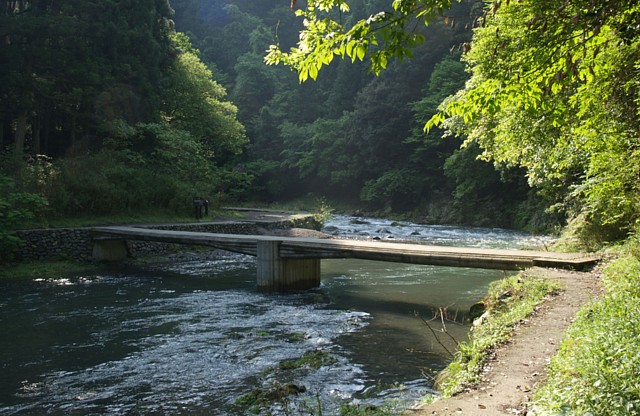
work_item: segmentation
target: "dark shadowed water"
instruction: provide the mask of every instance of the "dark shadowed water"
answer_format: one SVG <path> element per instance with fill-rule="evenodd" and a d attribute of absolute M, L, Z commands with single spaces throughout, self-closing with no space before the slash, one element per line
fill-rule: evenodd
<path fill-rule="evenodd" d="M 7 415 L 144 415 L 245 415 L 249 409 L 239 399 L 259 390 L 265 396 L 275 396 L 292 385 L 307 391 L 257 405 L 252 409 L 267 414 L 334 414 L 343 403 L 392 403 L 397 407 L 408 406 L 430 391 L 431 376 L 446 365 L 455 339 L 465 339 L 469 326 L 461 323 L 469 306 L 482 298 L 490 282 L 502 276 L 500 271 L 410 265 L 354 260 L 322 260 L 322 287 L 307 292 L 283 295 L 258 293 L 255 289 L 255 258 L 232 254 L 216 259 L 164 263 L 139 269 L 115 270 L 80 276 L 61 276 L 55 279 L 0 283 L 0 414 Z M 504 230 L 422 226 L 367 219 L 365 224 L 352 224 L 349 217 L 335 217 L 326 228 L 337 235 L 364 238 L 403 238 L 426 243 L 514 248 L 539 245 L 540 239 Z M 432 320 L 434 311 L 444 310 L 459 323 L 446 321 L 447 334 L 441 333 L 441 320 Z M 294 362 L 312 355 L 319 359 L 311 362 Z"/>

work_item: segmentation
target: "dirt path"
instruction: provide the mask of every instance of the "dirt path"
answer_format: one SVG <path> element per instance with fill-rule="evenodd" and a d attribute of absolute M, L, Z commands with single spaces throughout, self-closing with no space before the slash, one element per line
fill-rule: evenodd
<path fill-rule="evenodd" d="M 441 399 L 409 413 L 411 416 L 444 415 L 526 415 L 529 397 L 538 383 L 544 379 L 547 365 L 557 350 L 567 328 L 578 310 L 590 299 L 600 291 L 598 272 L 586 273 L 534 268 L 530 270 L 529 274 L 560 280 L 566 289 L 558 296 L 541 306 L 534 316 L 517 328 L 511 341 L 493 353 L 483 374 L 483 380 L 480 384 L 450 399 Z"/>

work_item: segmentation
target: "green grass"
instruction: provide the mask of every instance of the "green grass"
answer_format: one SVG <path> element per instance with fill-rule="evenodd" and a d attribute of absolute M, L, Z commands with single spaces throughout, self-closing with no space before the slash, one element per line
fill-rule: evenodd
<path fill-rule="evenodd" d="M 603 271 L 603 282 L 607 293 L 600 299 L 593 301 L 582 309 L 567 332 L 558 353 L 552 361 L 547 382 L 536 394 L 534 400 L 537 415 L 640 415 L 640 261 L 637 254 L 640 245 L 637 239 L 631 239 L 619 258 L 606 266 Z"/>
<path fill-rule="evenodd" d="M 532 277 L 523 272 L 517 275 L 508 277 L 493 283 L 490 287 L 489 293 L 484 301 L 487 312 L 483 323 L 473 327 L 469 340 L 459 344 L 454 359 L 449 365 L 438 377 L 436 381 L 437 387 L 442 393 L 444 397 L 449 397 L 463 390 L 465 386 L 480 382 L 480 373 L 490 351 L 503 342 L 509 339 L 514 326 L 532 314 L 537 306 L 548 296 L 558 292 L 560 288 L 559 284 L 550 280 Z"/>

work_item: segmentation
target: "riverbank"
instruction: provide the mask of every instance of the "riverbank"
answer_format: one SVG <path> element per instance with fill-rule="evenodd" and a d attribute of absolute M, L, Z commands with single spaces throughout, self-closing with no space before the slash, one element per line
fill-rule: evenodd
<path fill-rule="evenodd" d="M 511 339 L 492 352 L 481 375 L 482 381 L 477 385 L 469 386 L 461 393 L 449 398 L 441 398 L 412 412 L 415 416 L 439 415 L 526 415 L 529 410 L 529 402 L 534 391 L 544 382 L 549 362 L 558 350 L 566 331 L 578 312 L 589 300 L 602 293 L 599 272 L 576 272 L 535 268 L 527 271 L 529 275 L 559 282 L 563 286 L 563 291 L 540 306 L 533 315 L 515 328 Z"/>

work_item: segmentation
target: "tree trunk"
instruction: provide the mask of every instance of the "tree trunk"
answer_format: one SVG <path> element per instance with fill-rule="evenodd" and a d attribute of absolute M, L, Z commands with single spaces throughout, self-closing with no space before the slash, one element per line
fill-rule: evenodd
<path fill-rule="evenodd" d="M 41 127 L 40 116 L 38 115 L 34 117 L 32 124 L 32 154 L 37 155 L 41 154 L 41 141 L 40 143 L 41 135 Z"/>
<path fill-rule="evenodd" d="M 52 105 L 48 100 L 44 106 L 43 124 L 41 141 L 42 143 L 42 153 L 46 155 L 50 155 L 49 152 L 49 140 L 51 128 L 51 111 Z"/>
<path fill-rule="evenodd" d="M 75 148 L 77 133 L 76 134 L 77 121 L 77 116 L 74 114 L 72 114 L 71 127 L 70 137 L 71 141 L 69 148 L 75 151 L 74 146 Z"/>
<path fill-rule="evenodd" d="M 19 115 L 16 121 L 15 144 L 14 151 L 14 155 L 16 159 L 22 158 L 24 152 L 26 131 L 27 129 L 27 112 L 25 111 Z"/>

